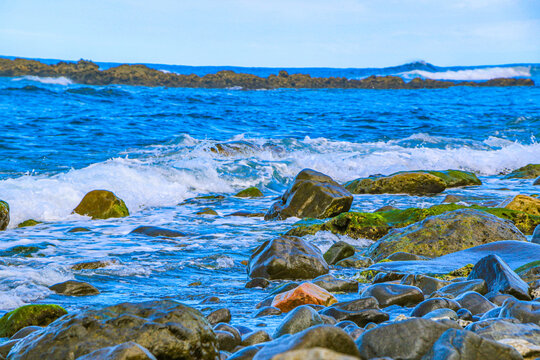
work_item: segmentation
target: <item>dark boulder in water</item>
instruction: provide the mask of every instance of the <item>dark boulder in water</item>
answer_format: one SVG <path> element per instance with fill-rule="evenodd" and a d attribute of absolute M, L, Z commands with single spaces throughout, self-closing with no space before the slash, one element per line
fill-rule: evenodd
<path fill-rule="evenodd" d="M 85 216 L 89 216 L 93 219 L 104 219 L 125 217 L 129 215 L 129 212 L 123 200 L 119 199 L 114 193 L 104 190 L 93 190 L 86 194 L 77 207 L 72 212 Z"/>
<path fill-rule="evenodd" d="M 66 314 L 67 314 L 66 310 L 57 305 L 41 304 L 36 305 L 27 305 L 20 307 L 5 314 L 0 320 L 0 337 L 10 337 L 20 330 L 28 326 L 46 326 L 58 318 Z"/>
<path fill-rule="evenodd" d="M 533 185 L 540 185 L 540 176 L 534 181 Z"/>
<path fill-rule="evenodd" d="M 69 280 L 64 282 L 52 285 L 48 288 L 50 289 L 58 294 L 70 296 L 81 296 L 96 295 L 100 293 L 100 291 L 92 285 L 85 282 L 77 281 L 73 280 Z"/>
<path fill-rule="evenodd" d="M 327 275 L 322 275 L 312 280 L 312 283 L 330 292 L 357 292 L 359 284 L 357 280 L 347 280 L 341 279 L 329 274 L 325 274 Z"/>
<path fill-rule="evenodd" d="M 355 254 L 355 250 L 353 246 L 343 241 L 339 241 L 333 244 L 332 244 L 330 248 L 325 252 L 323 256 L 326 261 L 329 265 L 334 265 L 339 261 L 346 258 L 353 256 Z"/>
<path fill-rule="evenodd" d="M 256 187 L 250 187 L 248 188 L 243 190 L 234 195 L 237 197 L 249 198 L 258 197 L 263 197 L 263 193 Z"/>
<path fill-rule="evenodd" d="M 484 295 L 488 292 L 486 282 L 482 279 L 473 279 L 475 280 L 460 281 L 451 283 L 438 290 L 438 293 L 443 294 L 447 294 L 453 297 L 457 297 L 460 295 L 470 291 L 473 291 L 482 295 Z"/>
<path fill-rule="evenodd" d="M 318 276 L 328 273 L 329 269 L 328 265 L 325 261 L 319 249 L 305 241 L 296 237 L 283 236 L 272 240 L 266 241 L 257 248 L 251 256 L 248 266 L 248 273 L 250 277 L 260 277 L 268 279 L 312 279 Z"/>
<path fill-rule="evenodd" d="M 303 169 L 296 177 L 290 188 L 282 195 L 281 199 L 274 203 L 265 216 L 265 220 L 278 219 L 285 219 L 292 217 L 307 218 L 305 217 L 322 219 L 336 216 L 343 212 L 347 212 L 350 208 L 354 197 L 342 186 L 337 183 L 330 177 L 319 172 L 309 169 Z"/>
<path fill-rule="evenodd" d="M 183 237 L 187 235 L 182 232 L 158 227 L 150 226 L 140 226 L 133 230 L 130 234 L 140 234 L 152 237 Z"/>
<path fill-rule="evenodd" d="M 528 285 L 497 255 L 488 255 L 476 263 L 468 278 L 469 280 L 476 279 L 482 279 L 486 282 L 489 292 L 498 293 L 509 294 L 523 300 L 530 300 Z"/>
<path fill-rule="evenodd" d="M 517 229 L 513 223 L 482 211 L 470 209 L 459 209 L 428 218 L 403 228 L 393 230 L 370 247 L 366 254 L 378 261 L 397 251 L 404 251 L 415 254 L 433 257 L 451 253 L 483 244 L 503 240 L 526 240 L 525 236 Z"/>
<path fill-rule="evenodd" d="M 468 309 L 473 315 L 482 314 L 496 308 L 496 305 L 477 292 L 469 291 L 453 299 L 458 302 L 462 308 Z"/>
<path fill-rule="evenodd" d="M 30 227 L 35 226 L 39 224 L 43 223 L 43 222 L 32 219 L 30 219 L 23 221 L 24 222 L 18 224 L 17 227 L 18 228 Z"/>
<path fill-rule="evenodd" d="M 425 275 L 418 275 L 410 274 L 401 279 L 401 284 L 414 286 L 419 288 L 426 296 L 429 295 L 443 287 L 449 284 L 450 282 L 439 279 Z"/>
<path fill-rule="evenodd" d="M 387 283 L 375 284 L 364 289 L 361 295 L 363 297 L 375 297 L 382 308 L 393 305 L 406 306 L 412 306 L 417 304 L 424 300 L 424 296 L 421 290 L 414 286 Z"/>
<path fill-rule="evenodd" d="M 10 220 L 9 211 L 9 206 L 7 202 L 0 200 L 0 231 L 4 230 L 6 229 L 8 225 Z"/>
<path fill-rule="evenodd" d="M 431 298 L 426 300 L 425 300 L 418 304 L 411 312 L 411 316 L 417 317 L 421 317 L 435 310 L 440 309 L 450 309 L 457 312 L 461 307 L 459 303 L 451 299 L 443 298 Z"/>
<path fill-rule="evenodd" d="M 218 354 L 217 341 L 211 327 L 199 311 L 176 302 L 163 300 L 138 303 L 125 303 L 96 310 L 87 310 L 65 316 L 42 330 L 36 331 L 20 341 L 10 352 L 9 358 L 14 360 L 71 359 L 86 355 L 96 350 L 121 344 L 128 341 L 133 341 L 147 349 L 158 359 L 199 360 L 215 360 Z"/>
<path fill-rule="evenodd" d="M 130 341 L 114 346 L 104 348 L 94 351 L 91 353 L 77 358 L 76 360 L 156 360 L 156 357 L 152 354 L 147 349 L 132 341 Z"/>
<path fill-rule="evenodd" d="M 287 314 L 287 315 L 278 326 L 273 336 L 275 338 L 279 337 L 286 334 L 294 334 L 304 330 L 313 326 L 323 324 L 323 321 L 320 315 L 311 306 L 307 305 L 303 305 L 298 307 L 297 307 Z"/>
<path fill-rule="evenodd" d="M 445 190 L 447 186 L 444 180 L 437 176 L 422 172 L 403 172 L 385 176 L 376 176 L 354 180 L 346 183 L 345 188 L 355 194 L 398 194 L 421 195 L 436 194 Z"/>

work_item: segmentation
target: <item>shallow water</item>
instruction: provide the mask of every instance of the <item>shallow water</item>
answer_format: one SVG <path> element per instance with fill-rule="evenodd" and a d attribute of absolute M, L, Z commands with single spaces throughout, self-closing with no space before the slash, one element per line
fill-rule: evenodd
<path fill-rule="evenodd" d="M 539 193 L 530 180 L 503 180 L 501 174 L 529 163 L 540 163 L 540 87 L 508 88 L 459 88 L 432 90 L 285 90 L 259 91 L 155 88 L 120 86 L 93 87 L 74 84 L 68 79 L 25 78 L 0 78 L 0 198 L 11 205 L 10 229 L 0 233 L 0 312 L 28 303 L 59 303 L 70 310 L 125 301 L 172 298 L 201 309 L 226 306 L 232 309 L 233 322 L 255 326 L 262 322 L 272 326 L 280 319 L 253 319 L 254 305 L 266 297 L 267 290 L 243 288 L 248 277 L 243 262 L 257 245 L 286 231 L 299 219 L 266 223 L 263 219 L 225 216 L 236 211 L 264 212 L 302 168 L 314 168 L 342 182 L 372 174 L 421 169 L 460 169 L 476 172 L 485 184 L 479 187 L 452 189 L 433 197 L 415 197 L 403 195 L 357 195 L 352 209 L 370 212 L 384 205 L 425 207 L 442 202 L 447 194 L 473 195 L 495 204 L 512 195 Z M 126 218 L 94 221 L 71 213 L 86 192 L 95 189 L 109 189 L 124 199 L 132 215 Z M 46 286 L 70 279 L 78 279 L 95 285 L 102 293 L 97 296 L 73 298 L 52 294 Z M 152 238 L 128 233 L 139 225 L 153 225 L 183 231 L 189 236 L 173 239 Z M 215 144 L 230 141 L 243 141 L 256 145 L 231 156 L 219 155 L 210 150 Z M 116 263 L 103 269 L 75 271 L 70 266 L 80 261 L 113 259 Z M 230 195 L 248 186 L 258 186 L 266 196 L 260 199 L 237 199 Z M 358 69 L 354 70 L 324 69 L 339 76 L 366 76 L 391 70 Z M 308 238 L 324 250 L 339 237 L 321 232 Z M 14 255 L 8 250 L 20 245 L 37 247 L 29 257 Z M 460 69 L 438 69 L 430 76 L 473 76 L 469 73 L 454 73 Z M 228 195 L 224 200 L 184 201 L 208 193 Z M 222 299 L 221 305 L 199 305 L 201 299 L 214 294 Z M 17 229 L 15 225 L 30 218 L 45 222 L 39 226 Z M 195 215 L 206 206 L 215 209 L 220 216 Z M 89 227 L 90 233 L 67 233 L 75 226 Z M 361 248 L 371 242 L 343 238 Z M 406 78 L 426 69 L 407 69 Z M 162 68 L 182 72 L 186 68 Z M 353 276 L 354 270 L 339 273 Z M 188 285 L 200 281 L 200 287 Z M 343 299 L 354 295 L 337 295 Z"/>

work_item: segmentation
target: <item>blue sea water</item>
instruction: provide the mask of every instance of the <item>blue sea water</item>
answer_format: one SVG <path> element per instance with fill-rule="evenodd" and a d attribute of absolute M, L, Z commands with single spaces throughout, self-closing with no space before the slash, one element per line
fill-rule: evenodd
<path fill-rule="evenodd" d="M 8 230 L 0 233 L 0 313 L 28 303 L 58 303 L 72 311 L 90 306 L 137 300 L 174 298 L 204 310 L 210 306 L 198 304 L 205 296 L 216 295 L 223 301 L 213 307 L 231 307 L 234 321 L 255 326 L 261 322 L 271 327 L 278 319 L 253 319 L 254 307 L 269 291 L 243 288 L 247 278 L 244 261 L 258 244 L 287 231 L 298 219 L 274 222 L 227 215 L 236 211 L 265 212 L 302 168 L 314 168 L 342 182 L 369 175 L 420 169 L 459 169 L 476 172 L 485 184 L 478 187 L 449 190 L 432 198 L 401 195 L 355 195 L 353 210 L 371 211 L 388 204 L 401 208 L 439 204 L 447 194 L 474 195 L 494 204 L 514 195 L 539 193 L 530 180 L 503 180 L 502 174 L 529 163 L 540 163 L 540 67 L 536 64 L 442 68 L 420 62 L 387 69 L 286 69 L 290 72 L 309 73 L 313 76 L 344 76 L 357 79 L 374 74 L 456 80 L 485 80 L 496 77 L 529 77 L 537 81 L 534 87 L 482 88 L 460 87 L 432 90 L 383 90 L 285 89 L 271 90 L 155 88 L 116 85 L 104 86 L 79 85 L 66 78 L 0 78 L 0 198 L 11 205 L 11 222 Z M 94 221 L 71 213 L 85 193 L 94 189 L 108 189 L 124 199 L 132 215 L 126 218 Z M 72 298 L 53 294 L 47 286 L 70 279 L 86 281 L 102 290 L 99 296 Z M 160 226 L 188 233 L 187 237 L 174 239 L 150 238 L 128 233 L 139 225 Z M 340 238 L 362 248 L 371 242 L 321 233 L 308 238 L 323 250 Z M 204 75 L 225 68 L 153 65 L 158 70 Z M 226 155 L 210 151 L 217 143 L 234 142 L 251 143 L 243 152 Z M 75 271 L 70 268 L 76 262 L 107 259 L 114 262 L 103 269 Z M 266 196 L 259 199 L 239 199 L 230 195 L 249 186 L 258 186 Z M 227 68 L 266 76 L 281 69 L 251 68 Z M 36 246 L 30 256 L 14 255 L 10 250 L 17 246 Z M 17 229 L 16 225 L 29 218 L 45 222 L 37 226 Z M 194 197 L 212 194 L 227 195 L 224 200 L 201 200 Z M 212 207 L 220 216 L 196 215 L 204 207 Z M 75 225 L 92 229 L 90 233 L 67 233 Z M 99 64 L 103 69 L 116 64 Z M 188 286 L 200 280 L 202 286 Z"/>

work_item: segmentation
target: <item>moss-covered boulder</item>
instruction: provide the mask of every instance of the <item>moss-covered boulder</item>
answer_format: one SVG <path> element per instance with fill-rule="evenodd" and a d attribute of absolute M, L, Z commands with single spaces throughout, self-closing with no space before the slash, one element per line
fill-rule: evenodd
<path fill-rule="evenodd" d="M 4 230 L 6 229 L 8 225 L 10 220 L 9 211 L 9 206 L 7 202 L 0 200 L 0 231 Z"/>
<path fill-rule="evenodd" d="M 217 216 L 218 214 L 214 209 L 210 208 L 206 207 L 208 208 L 204 208 L 196 213 L 198 215 L 206 215 Z"/>
<path fill-rule="evenodd" d="M 349 210 L 353 200 L 351 193 L 328 176 L 319 172 L 309 169 L 304 169 L 297 175 L 293 184 L 283 195 L 268 211 L 265 216 L 265 220 L 280 219 L 282 220 L 290 217 L 307 218 L 316 218 L 321 219 L 333 217 Z"/>
<path fill-rule="evenodd" d="M 507 200 L 502 203 L 499 207 L 523 212 L 537 216 L 540 216 L 540 199 L 533 197 L 525 195 L 518 195 L 514 197 Z"/>
<path fill-rule="evenodd" d="M 0 320 L 0 337 L 10 337 L 21 329 L 27 326 L 45 326 L 51 323 L 58 318 L 68 313 L 67 311 L 58 305 L 25 305 L 5 314 Z"/>
<path fill-rule="evenodd" d="M 452 211 L 439 215 L 429 217 L 419 222 L 400 229 L 395 229 L 372 245 L 368 250 L 366 254 L 378 262 L 396 251 L 402 251 L 424 256 L 435 257 L 495 241 L 504 240 L 526 240 L 525 236 L 510 222 L 496 217 L 485 212 L 472 209 L 462 209 Z"/>
<path fill-rule="evenodd" d="M 475 186 L 483 184 L 474 173 L 465 171 L 457 170 L 445 170 L 443 171 L 425 171 L 425 172 L 438 177 L 444 181 L 447 188 L 461 187 L 466 186 Z"/>
<path fill-rule="evenodd" d="M 263 193 L 256 187 L 250 187 L 241 191 L 234 195 L 237 197 L 251 198 L 252 197 L 263 197 Z"/>
<path fill-rule="evenodd" d="M 447 186 L 444 180 L 437 176 L 423 172 L 401 172 L 386 176 L 374 176 L 366 178 L 357 179 L 346 183 L 344 188 L 355 194 L 384 194 L 382 193 L 395 194 L 426 195 L 439 193 L 445 190 Z"/>
<path fill-rule="evenodd" d="M 33 219 L 29 219 L 22 222 L 17 225 L 18 228 L 29 227 L 35 226 L 42 223 L 41 221 L 37 221 Z"/>
<path fill-rule="evenodd" d="M 89 216 L 93 219 L 98 219 L 117 218 L 129 216 L 129 212 L 123 200 L 119 199 L 114 193 L 104 190 L 93 190 L 85 195 L 79 205 L 75 208 L 73 212 L 84 216 Z"/>
<path fill-rule="evenodd" d="M 525 179 L 533 179 L 539 176 L 540 176 L 540 164 L 529 164 L 525 166 L 524 166 L 513 171 L 505 176 L 505 178 L 510 179 L 516 178 Z"/>

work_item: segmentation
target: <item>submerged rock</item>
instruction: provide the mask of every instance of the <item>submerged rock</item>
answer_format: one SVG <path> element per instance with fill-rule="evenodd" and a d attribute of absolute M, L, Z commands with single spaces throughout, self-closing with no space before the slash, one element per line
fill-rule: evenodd
<path fill-rule="evenodd" d="M 42 330 L 34 332 L 22 340 L 11 350 L 9 358 L 14 360 L 73 359 L 103 348 L 118 345 L 128 341 L 133 341 L 147 349 L 158 359 L 199 360 L 215 360 L 218 354 L 216 337 L 205 318 L 197 310 L 173 301 L 150 301 L 141 303 L 125 303 L 96 310 L 87 310 L 65 316 Z"/>
<path fill-rule="evenodd" d="M 239 197 L 249 198 L 256 197 L 263 197 L 263 193 L 256 187 L 250 187 L 248 188 L 243 190 L 234 195 L 234 196 Z"/>
<path fill-rule="evenodd" d="M 311 283 L 306 282 L 293 289 L 276 295 L 273 300 L 271 305 L 278 308 L 284 312 L 288 312 L 297 307 L 302 305 L 309 304 L 328 306 L 337 302 L 335 297 L 327 291 L 320 287 Z"/>
<path fill-rule="evenodd" d="M 71 266 L 71 269 L 78 271 L 81 270 L 93 270 L 106 267 L 112 265 L 120 263 L 115 259 L 111 259 L 113 260 L 106 260 L 86 261 L 77 263 Z"/>
<path fill-rule="evenodd" d="M 248 266 L 248 273 L 250 277 L 260 277 L 270 279 L 311 279 L 329 272 L 329 268 L 318 248 L 299 238 L 287 236 L 281 237 L 265 242 L 257 248 L 251 256 Z"/>
<path fill-rule="evenodd" d="M 20 222 L 17 226 L 18 228 L 29 227 L 35 226 L 44 222 L 33 220 L 35 219 L 28 219 L 30 220 L 26 220 L 21 223 Z"/>
<path fill-rule="evenodd" d="M 67 311 L 58 305 L 39 305 L 27 305 L 20 307 L 5 314 L 0 320 L 0 337 L 10 337 L 23 328 L 29 326 L 44 326 L 48 325 L 58 318 L 68 313 Z"/>
<path fill-rule="evenodd" d="M 85 282 L 78 281 L 72 280 L 67 281 L 50 286 L 49 289 L 50 289 L 58 294 L 70 296 L 82 296 L 95 295 L 100 293 L 100 291 L 92 285 Z"/>
<path fill-rule="evenodd" d="M 514 197 L 503 202 L 499 207 L 523 212 L 537 216 L 540 216 L 540 199 L 534 197 L 523 195 L 518 195 Z"/>
<path fill-rule="evenodd" d="M 505 176 L 505 178 L 510 179 L 514 178 L 527 179 L 533 179 L 539 176 L 540 176 L 540 164 L 529 164 L 525 166 L 524 166 L 513 171 L 512 172 Z"/>
<path fill-rule="evenodd" d="M 140 226 L 135 229 L 131 231 L 131 234 L 140 234 L 152 237 L 183 237 L 187 235 L 182 232 L 174 230 L 167 229 L 153 226 Z"/>
<path fill-rule="evenodd" d="M 510 222 L 481 211 L 469 209 L 461 209 L 426 218 L 422 221 L 400 229 L 395 229 L 387 235 L 380 239 L 368 249 L 366 254 L 378 261 L 397 251 L 403 251 L 415 254 L 433 257 L 444 255 L 487 243 L 502 240 L 526 240 L 525 236 Z"/>
<path fill-rule="evenodd" d="M 265 216 L 265 220 L 278 219 L 285 219 L 292 217 L 307 218 L 305 217 L 322 219 L 336 216 L 343 212 L 347 212 L 350 209 L 353 199 L 352 195 L 342 186 L 337 183 L 330 177 L 319 172 L 309 169 L 303 169 L 296 177 L 292 185 L 283 195 L 280 200 L 273 204 Z"/>
<path fill-rule="evenodd" d="M 8 225 L 10 220 L 9 211 L 9 206 L 7 202 L 0 200 L 0 231 L 4 230 L 6 229 Z"/>
<path fill-rule="evenodd" d="M 445 190 L 447 186 L 444 180 L 437 176 L 423 172 L 402 172 L 384 176 L 377 176 L 359 179 L 351 181 L 345 184 L 345 188 L 355 194 L 381 194 L 385 193 L 394 194 L 424 195 L 440 193 Z"/>
<path fill-rule="evenodd" d="M 72 212 L 85 216 L 89 216 L 93 219 L 103 219 L 124 217 L 129 216 L 129 212 L 123 200 L 119 199 L 114 193 L 104 190 L 93 190 L 85 195 L 81 202 Z"/>

